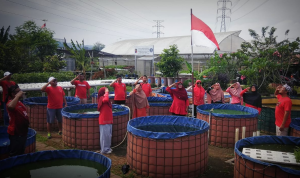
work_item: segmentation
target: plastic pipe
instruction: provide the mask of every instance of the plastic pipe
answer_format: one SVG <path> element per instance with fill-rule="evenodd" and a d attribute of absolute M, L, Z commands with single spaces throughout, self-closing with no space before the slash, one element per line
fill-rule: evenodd
<path fill-rule="evenodd" d="M 258 136 L 260 136 L 260 131 L 257 131 L 256 134 Z"/>
<path fill-rule="evenodd" d="M 235 144 L 239 139 L 239 128 L 236 128 L 235 133 Z"/>
<path fill-rule="evenodd" d="M 246 127 L 242 127 L 242 139 L 246 138 L 245 137 Z"/>
<path fill-rule="evenodd" d="M 257 136 L 255 131 L 254 133 L 253 131 L 253 137 Z"/>

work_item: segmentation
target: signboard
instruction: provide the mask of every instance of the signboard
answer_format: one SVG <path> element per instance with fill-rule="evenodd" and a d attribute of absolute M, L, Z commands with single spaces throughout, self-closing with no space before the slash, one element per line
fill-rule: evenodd
<path fill-rule="evenodd" d="M 134 53 L 136 55 L 154 55 L 154 46 L 137 46 L 136 48 L 135 46 L 135 50 Z"/>

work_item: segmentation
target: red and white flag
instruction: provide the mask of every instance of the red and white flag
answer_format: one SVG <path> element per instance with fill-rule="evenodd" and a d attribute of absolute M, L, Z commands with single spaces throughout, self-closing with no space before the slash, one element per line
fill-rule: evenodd
<path fill-rule="evenodd" d="M 214 35 L 214 34 L 208 25 L 207 25 L 201 20 L 192 14 L 191 15 L 191 21 L 192 39 L 192 45 L 197 46 L 205 46 L 211 48 L 217 48 L 219 51 L 220 49 L 218 43 Z"/>
<path fill-rule="evenodd" d="M 42 28 L 46 27 L 46 23 L 45 23 L 40 27 Z"/>

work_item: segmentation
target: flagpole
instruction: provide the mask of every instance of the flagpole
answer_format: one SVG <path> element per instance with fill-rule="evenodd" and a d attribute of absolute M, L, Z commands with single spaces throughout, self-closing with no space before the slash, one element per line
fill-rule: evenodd
<path fill-rule="evenodd" d="M 191 61 L 192 71 L 192 118 L 194 115 L 194 85 L 193 87 L 194 83 L 194 74 L 193 70 L 194 72 L 193 65 L 193 50 L 192 35 L 192 27 L 191 30 L 191 57 L 192 63 Z M 192 26 L 192 8 L 191 10 L 191 28 Z"/>

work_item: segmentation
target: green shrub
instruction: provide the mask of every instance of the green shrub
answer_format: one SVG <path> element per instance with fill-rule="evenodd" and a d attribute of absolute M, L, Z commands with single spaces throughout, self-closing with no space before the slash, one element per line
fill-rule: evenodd
<path fill-rule="evenodd" d="M 191 79 L 187 79 L 189 80 L 185 80 L 183 84 L 183 85 L 186 89 L 189 85 L 189 82 L 191 82 Z"/>
<path fill-rule="evenodd" d="M 74 72 L 44 72 L 42 73 L 24 73 L 20 74 L 16 73 L 12 75 L 12 80 L 16 82 L 17 83 L 47 83 L 49 78 L 49 77 L 53 76 L 54 77 L 58 80 L 58 82 L 70 81 L 76 76 L 72 73 Z M 3 74 L 0 74 L 1 75 L 3 76 Z"/>

